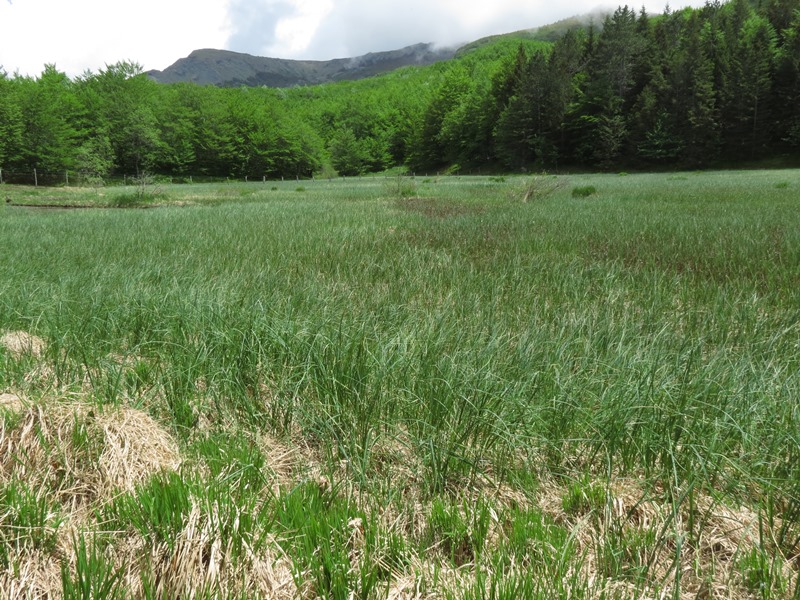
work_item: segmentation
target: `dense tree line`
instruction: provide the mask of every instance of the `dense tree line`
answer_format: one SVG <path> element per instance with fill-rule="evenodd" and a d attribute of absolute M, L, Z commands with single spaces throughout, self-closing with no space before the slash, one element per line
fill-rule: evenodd
<path fill-rule="evenodd" d="M 514 171 L 575 165 L 588 168 L 651 167 L 698 167 L 800 156 L 800 0 L 734 0 L 655 16 L 621 7 L 596 26 L 570 31 L 554 43 L 504 38 L 474 49 L 453 60 L 422 68 L 409 68 L 369 80 L 281 90 L 262 88 L 223 89 L 185 84 L 157 85 L 135 64 L 123 62 L 71 79 L 50 65 L 37 77 L 0 75 L 0 167 L 10 171 L 72 171 L 90 179 L 145 172 L 175 175 L 303 177 L 316 173 L 351 175 L 402 165 L 416 171 L 466 167 Z"/>
<path fill-rule="evenodd" d="M 487 122 L 481 127 L 478 119 L 460 121 L 457 142 L 438 156 L 470 165 L 496 161 L 509 169 L 574 165 L 596 168 L 671 166 L 696 168 L 716 164 L 732 164 L 778 157 L 800 157 L 800 0 L 773 0 L 753 3 L 746 0 L 734 0 L 729 3 L 709 2 L 702 8 L 670 12 L 654 18 L 623 6 L 605 19 L 601 27 L 567 33 L 546 52 L 520 52 L 496 74 L 483 105 Z M 477 102 L 466 93 L 452 103 L 454 113 Z M 473 152 L 476 129 L 482 153 Z M 436 112 L 435 99 L 426 110 Z M 418 166 L 433 166 L 432 159 Z"/>

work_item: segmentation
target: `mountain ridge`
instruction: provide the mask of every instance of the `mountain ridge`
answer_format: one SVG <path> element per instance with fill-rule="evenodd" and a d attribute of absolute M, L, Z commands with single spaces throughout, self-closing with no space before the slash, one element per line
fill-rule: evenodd
<path fill-rule="evenodd" d="M 593 25 L 598 29 L 602 29 L 602 19 L 608 13 L 599 9 L 589 13 L 570 17 L 547 25 L 487 36 L 474 41 L 451 47 L 438 47 L 432 43 L 418 43 L 395 50 L 374 52 L 355 57 L 324 60 L 304 60 L 263 57 L 228 50 L 208 49 L 195 50 L 163 70 L 150 70 L 146 74 L 159 83 L 189 82 L 222 87 L 257 86 L 284 88 L 328 83 L 347 80 L 356 80 L 386 73 L 407 66 L 425 66 L 458 57 L 483 46 L 502 39 L 537 40 L 552 43 L 569 30 Z"/>
<path fill-rule="evenodd" d="M 360 79 L 412 65 L 423 66 L 450 59 L 456 54 L 456 48 L 437 48 L 431 43 L 419 43 L 396 50 L 370 53 L 355 57 L 334 59 L 322 61 L 284 59 L 258 56 L 226 50 L 206 49 L 195 50 L 163 70 L 152 70 L 147 72 L 147 76 L 160 83 L 194 82 L 198 84 L 225 87 L 246 86 L 291 87 Z"/>

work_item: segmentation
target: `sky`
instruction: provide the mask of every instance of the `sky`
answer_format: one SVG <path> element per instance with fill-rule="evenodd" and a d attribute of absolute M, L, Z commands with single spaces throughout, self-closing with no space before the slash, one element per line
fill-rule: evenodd
<path fill-rule="evenodd" d="M 469 42 L 484 36 L 542 26 L 567 17 L 616 7 L 618 3 L 601 0 L 574 0 L 567 2 L 543 0 L 135 0 L 0 0 L 0 66 L 6 73 L 38 76 L 46 64 L 53 64 L 72 77 L 127 59 L 148 69 L 163 69 L 196 49 L 213 48 L 280 58 L 325 60 L 395 49 L 424 41 L 446 46 Z M 666 2 L 647 1 L 631 5 L 639 9 L 643 4 L 651 15 L 663 12 Z M 703 5 L 705 0 L 672 0 L 671 9 Z"/>

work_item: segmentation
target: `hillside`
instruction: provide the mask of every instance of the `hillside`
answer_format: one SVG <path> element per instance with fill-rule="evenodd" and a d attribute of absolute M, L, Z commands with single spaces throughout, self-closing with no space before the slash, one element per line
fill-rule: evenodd
<path fill-rule="evenodd" d="M 485 37 L 456 48 L 438 48 L 430 43 L 420 43 L 392 51 L 376 52 L 357 57 L 335 59 L 324 61 L 283 59 L 257 56 L 225 50 L 207 49 L 195 50 L 188 57 L 182 58 L 162 71 L 154 70 L 148 71 L 147 75 L 158 83 L 175 83 L 186 82 L 223 87 L 258 86 L 281 88 L 312 85 L 349 80 L 357 80 L 389 72 L 405 66 L 424 66 L 447 60 L 493 44 L 499 41 L 520 40 L 553 42 L 568 31 L 584 27 L 591 23 L 601 24 L 604 14 L 596 12 L 562 20 L 546 26 Z"/>
<path fill-rule="evenodd" d="M 551 24 L 535 28 L 524 29 L 508 33 L 487 36 L 461 46 L 457 51 L 456 55 L 461 56 L 473 50 L 494 44 L 499 41 L 508 40 L 527 40 L 547 42 L 555 42 L 568 32 L 585 28 L 591 25 L 598 30 L 602 29 L 603 20 L 609 12 L 598 9 L 592 12 L 560 20 Z"/>
<path fill-rule="evenodd" d="M 455 49 L 439 49 L 430 44 L 421 43 L 392 51 L 370 53 L 359 57 L 334 59 L 326 61 L 294 60 L 254 56 L 247 54 L 223 50 L 205 49 L 193 51 L 188 57 L 180 59 L 162 71 L 152 70 L 146 74 L 159 83 L 189 82 L 223 87 L 248 86 L 288 87 L 300 85 L 312 85 L 340 81 L 361 79 L 411 65 L 422 66 L 453 58 Z"/>
<path fill-rule="evenodd" d="M 17 76 L 0 78 L 0 168 L 5 182 L 42 184 L 47 173 L 52 182 L 80 176 L 91 182 L 148 171 L 165 177 L 284 178 L 348 176 L 404 169 L 414 173 L 521 173 L 536 170 L 596 169 L 612 171 L 679 168 L 700 169 L 767 162 L 796 167 L 800 152 L 800 0 L 792 0 L 783 11 L 757 11 L 740 2 L 651 16 L 622 7 L 590 30 L 571 30 L 554 43 L 532 39 L 525 31 L 489 39 L 457 51 L 454 58 L 423 66 L 409 66 L 356 81 L 350 79 L 399 66 L 411 56 L 421 62 L 430 46 L 329 62 L 278 61 L 209 50 L 196 52 L 184 62 L 196 61 L 194 76 L 186 66 L 183 74 L 191 83 L 158 84 L 132 63 L 121 63 L 73 81 L 50 65 L 38 80 Z M 710 47 L 705 32 L 711 27 L 722 33 Z"/>

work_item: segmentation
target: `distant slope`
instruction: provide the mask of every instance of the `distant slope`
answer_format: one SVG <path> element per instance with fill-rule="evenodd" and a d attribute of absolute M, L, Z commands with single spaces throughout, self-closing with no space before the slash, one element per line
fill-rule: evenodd
<path fill-rule="evenodd" d="M 456 51 L 458 56 L 501 40 L 530 40 L 548 42 L 554 42 L 562 37 L 567 31 L 585 28 L 592 24 L 598 31 L 602 29 L 602 25 L 607 12 L 599 9 L 594 12 L 563 19 L 552 24 L 536 28 L 525 29 L 509 33 L 489 36 L 476 40 L 463 46 Z"/>
<path fill-rule="evenodd" d="M 258 57 L 247 54 L 222 50 L 206 49 L 193 51 L 188 57 L 180 59 L 162 71 L 152 70 L 147 73 L 154 80 L 161 83 L 189 82 L 226 87 L 243 85 L 248 86 L 288 87 L 304 85 L 312 85 L 345 80 L 356 80 L 391 71 L 401 67 L 413 65 L 427 65 L 452 58 L 455 53 L 455 49 L 435 49 L 432 44 L 417 44 L 393 51 L 371 53 L 358 57 L 337 59 L 326 61 L 308 61 Z"/>

